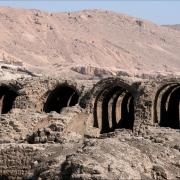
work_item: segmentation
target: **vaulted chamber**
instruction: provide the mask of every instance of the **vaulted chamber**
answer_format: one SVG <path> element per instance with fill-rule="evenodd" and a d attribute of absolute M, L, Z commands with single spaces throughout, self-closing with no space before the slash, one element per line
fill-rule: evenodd
<path fill-rule="evenodd" d="M 48 113 L 52 111 L 56 111 L 56 112 L 60 113 L 60 112 L 63 107 L 67 107 L 76 105 L 78 103 L 79 95 L 79 94 L 76 89 L 65 84 L 64 84 L 57 86 L 49 95 L 46 102 L 44 106 L 44 111 Z"/>
<path fill-rule="evenodd" d="M 100 128 L 101 132 L 102 133 L 106 133 L 114 131 L 115 129 L 124 128 L 133 130 L 134 118 L 134 98 L 131 92 L 125 86 L 112 83 L 100 91 L 98 93 L 95 99 L 94 106 L 94 127 Z"/>
<path fill-rule="evenodd" d="M 180 84 L 172 83 L 173 84 L 168 84 L 159 89 L 156 96 L 154 110 L 154 117 L 155 117 L 154 121 L 158 123 L 162 127 L 168 127 L 176 129 L 179 129 L 180 127 Z"/>

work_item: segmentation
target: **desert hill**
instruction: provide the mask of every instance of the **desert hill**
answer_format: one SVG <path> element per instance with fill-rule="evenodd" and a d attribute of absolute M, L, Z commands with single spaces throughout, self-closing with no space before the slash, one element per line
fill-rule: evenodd
<path fill-rule="evenodd" d="M 171 28 L 175 30 L 180 31 L 180 24 L 176 24 L 174 25 L 163 25 L 170 28 Z"/>
<path fill-rule="evenodd" d="M 0 59 L 8 63 L 21 65 L 37 73 L 54 74 L 58 74 L 65 73 L 69 74 L 74 73 L 79 74 L 92 74 L 105 73 L 109 72 L 115 74 L 119 71 L 127 72 L 131 74 L 170 73 L 178 73 L 180 68 L 180 32 L 179 32 L 168 27 L 160 26 L 148 21 L 108 11 L 98 10 L 86 10 L 78 12 L 52 13 L 43 12 L 38 10 L 29 10 L 0 7 Z"/>

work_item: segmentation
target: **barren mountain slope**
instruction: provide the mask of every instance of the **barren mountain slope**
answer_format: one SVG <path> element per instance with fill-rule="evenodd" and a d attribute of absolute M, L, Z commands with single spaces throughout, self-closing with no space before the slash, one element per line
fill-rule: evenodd
<path fill-rule="evenodd" d="M 171 73 L 178 72 L 180 68 L 180 32 L 174 30 L 166 27 L 159 26 L 150 22 L 120 14 L 107 11 L 95 10 L 87 10 L 79 12 L 67 13 L 48 13 L 35 10 L 29 10 L 6 8 L 2 7 L 0 10 L 0 59 L 10 62 L 21 62 L 26 67 L 36 72 L 43 72 L 47 74 L 59 74 L 63 72 L 69 72 L 70 69 L 85 74 L 90 74 L 97 73 L 97 69 L 101 68 L 111 72 L 126 71 L 132 74 L 147 73 Z"/>
<path fill-rule="evenodd" d="M 180 31 L 180 24 L 176 24 L 174 25 L 164 25 L 164 26 L 174 29 L 178 31 Z"/>

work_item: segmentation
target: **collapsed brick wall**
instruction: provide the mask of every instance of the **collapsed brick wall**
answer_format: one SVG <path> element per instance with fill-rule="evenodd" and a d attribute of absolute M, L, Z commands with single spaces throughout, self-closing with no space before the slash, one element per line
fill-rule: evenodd
<path fill-rule="evenodd" d="M 19 82 L 23 88 L 19 91 L 20 96 L 17 97 L 15 102 L 14 105 L 15 108 L 24 109 L 28 109 L 36 111 L 41 112 L 43 111 L 44 105 L 49 95 L 54 89 L 60 85 L 65 84 L 66 86 L 66 84 L 75 88 L 81 94 L 84 87 L 82 82 L 78 82 L 70 80 L 63 79 L 43 78 L 27 78 L 29 79 L 24 79 L 19 81 Z"/>

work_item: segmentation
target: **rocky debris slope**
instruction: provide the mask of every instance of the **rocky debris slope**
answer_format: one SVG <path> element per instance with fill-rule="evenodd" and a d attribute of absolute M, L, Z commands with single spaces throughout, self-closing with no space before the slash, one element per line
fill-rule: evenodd
<path fill-rule="evenodd" d="M 107 136 L 103 135 L 102 137 L 94 139 L 95 138 L 89 139 L 85 138 L 84 141 L 73 141 L 59 145 L 52 144 L 51 146 L 45 145 L 43 153 L 46 158 L 39 160 L 39 161 L 34 169 L 34 173 L 31 174 L 31 178 L 37 178 L 39 177 L 43 179 L 49 178 L 50 179 L 101 179 L 140 179 L 155 179 L 159 180 L 168 179 L 179 179 L 180 177 L 179 171 L 180 167 L 179 161 L 180 153 L 179 145 L 180 143 L 178 138 L 179 132 L 174 130 L 170 132 L 168 128 L 159 129 L 159 128 L 152 127 L 146 130 L 146 135 L 138 136 L 133 136 L 132 133 L 126 130 L 118 130 L 110 135 Z"/>
<path fill-rule="evenodd" d="M 3 168 L 4 175 L 3 178 L 8 177 L 9 179 L 13 179 L 12 175 L 16 174 L 16 177 L 27 179 L 78 179 L 76 180 L 85 179 L 97 179 L 101 180 L 120 179 L 154 179 L 158 180 L 173 179 L 180 179 L 180 161 L 179 163 L 180 151 L 179 130 L 170 130 L 169 128 L 149 127 L 143 135 L 135 136 L 130 132 L 126 130 L 117 130 L 113 133 L 109 134 L 105 134 L 98 138 L 76 138 L 73 134 L 71 141 L 66 141 L 59 143 L 55 143 L 51 142 L 43 144 L 26 144 L 22 143 L 18 144 L 12 143 L 1 144 L 0 155 L 1 159 L 0 164 L 1 169 Z"/>
<path fill-rule="evenodd" d="M 28 70 L 20 64 L 7 63 L 7 62 L 2 60 L 2 62 L 0 59 L 0 79 L 3 80 L 10 80 L 14 79 L 15 80 L 19 78 L 24 78 L 33 77 L 40 76 L 40 73 L 39 75 Z"/>
<path fill-rule="evenodd" d="M 84 134 L 83 129 L 78 127 L 84 127 L 84 121 L 86 117 L 84 114 L 82 116 L 82 108 L 74 107 L 70 109 L 66 107 L 61 114 L 53 112 L 47 114 L 43 113 L 31 112 L 14 110 L 11 115 L 9 114 L 4 114 L 0 116 L 0 143 L 14 142 L 18 141 L 19 142 L 27 142 L 31 144 L 46 143 L 51 143 L 53 142 L 58 143 L 62 143 L 63 141 L 70 140 L 76 136 L 80 136 Z"/>

